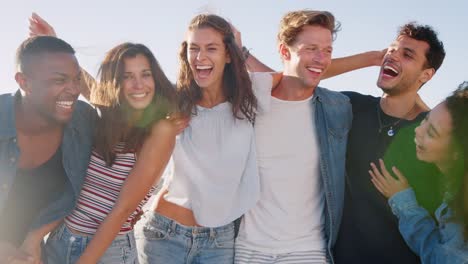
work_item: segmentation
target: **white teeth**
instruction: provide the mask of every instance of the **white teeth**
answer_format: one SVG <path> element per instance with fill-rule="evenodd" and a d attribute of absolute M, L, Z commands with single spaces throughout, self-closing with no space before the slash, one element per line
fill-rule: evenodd
<path fill-rule="evenodd" d="M 197 65 L 196 68 L 196 69 L 201 70 L 206 70 L 211 69 L 214 67 L 210 66 Z"/>
<path fill-rule="evenodd" d="M 394 72 L 395 74 L 399 74 L 399 72 L 394 68 L 390 66 L 387 65 L 385 66 L 384 67 L 385 70 L 390 70 Z"/>
<path fill-rule="evenodd" d="M 57 105 L 64 108 L 71 108 L 72 104 L 73 106 L 74 101 L 60 101 L 56 102 Z"/>
<path fill-rule="evenodd" d="M 309 67 L 307 68 L 310 72 L 311 71 L 318 73 L 321 73 L 322 71 L 322 69 L 315 68 Z"/>
<path fill-rule="evenodd" d="M 146 96 L 146 93 L 141 93 L 137 94 L 132 94 L 129 96 L 137 98 L 142 98 Z"/>

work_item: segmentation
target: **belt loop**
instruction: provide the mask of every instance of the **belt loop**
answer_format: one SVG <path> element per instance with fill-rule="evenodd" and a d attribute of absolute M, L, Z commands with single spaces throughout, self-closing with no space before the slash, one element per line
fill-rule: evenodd
<path fill-rule="evenodd" d="M 136 245 L 135 244 L 134 232 L 133 230 L 129 232 L 126 235 L 126 237 L 128 241 L 128 243 L 131 249 L 135 249 Z"/>
<path fill-rule="evenodd" d="M 216 234 L 216 232 L 214 228 L 210 228 L 210 238 L 213 239 L 215 238 Z"/>
<path fill-rule="evenodd" d="M 171 222 L 170 232 L 171 230 L 174 235 L 176 232 L 177 226 L 177 222 L 173 220 L 171 220 L 170 224 Z"/>
<path fill-rule="evenodd" d="M 62 222 L 58 228 L 57 227 L 56 232 L 55 237 L 56 235 L 57 239 L 60 239 L 61 240 L 63 236 L 64 231 L 66 226 L 65 222 Z M 51 235 L 54 235 L 52 231 Z"/>

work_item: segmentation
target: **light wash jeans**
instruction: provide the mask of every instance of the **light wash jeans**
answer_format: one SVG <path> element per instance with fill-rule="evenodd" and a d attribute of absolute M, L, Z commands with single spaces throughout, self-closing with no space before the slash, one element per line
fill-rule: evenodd
<path fill-rule="evenodd" d="M 51 264 L 71 264 L 76 262 L 84 251 L 86 247 L 91 240 L 93 236 L 78 235 L 71 232 L 64 223 L 62 225 L 51 233 L 44 247 L 44 263 Z M 115 264 L 138 264 L 134 235 L 132 231 L 124 235 L 119 235 L 115 238 L 98 263 Z"/>
<path fill-rule="evenodd" d="M 147 212 L 135 227 L 135 234 L 138 251 L 138 256 L 139 262 L 143 264 L 150 263 L 155 263 L 186 264 L 191 263 L 196 264 L 200 263 L 205 264 L 232 264 L 234 261 L 234 223 L 215 228 L 182 226 L 175 221 L 153 212 Z"/>

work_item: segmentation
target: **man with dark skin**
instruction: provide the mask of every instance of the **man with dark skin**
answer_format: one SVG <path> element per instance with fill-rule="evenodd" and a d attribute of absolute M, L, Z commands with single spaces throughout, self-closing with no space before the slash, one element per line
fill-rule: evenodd
<path fill-rule="evenodd" d="M 21 44 L 17 51 L 17 64 L 18 72 L 14 75 L 20 89 L 14 94 L 0 94 L 0 166 L 2 170 L 0 184 L 0 263 L 38 263 L 40 259 L 40 249 L 30 248 L 30 245 L 38 244 L 53 226 L 57 225 L 62 218 L 73 209 L 76 197 L 79 193 L 90 155 L 92 143 L 92 128 L 95 112 L 88 104 L 77 100 L 80 93 L 81 71 L 72 47 L 64 41 L 54 37 L 41 36 L 28 39 Z"/>

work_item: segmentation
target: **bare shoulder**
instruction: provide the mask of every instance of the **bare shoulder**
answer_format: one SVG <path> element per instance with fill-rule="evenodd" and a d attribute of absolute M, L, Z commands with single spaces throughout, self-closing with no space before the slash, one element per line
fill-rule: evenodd
<path fill-rule="evenodd" d="M 152 136 L 165 137 L 175 136 L 176 134 L 176 128 L 173 123 L 169 120 L 165 119 L 162 119 L 152 125 L 151 132 Z"/>

